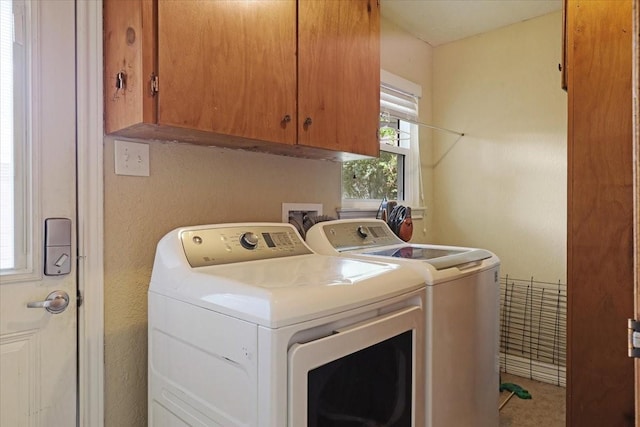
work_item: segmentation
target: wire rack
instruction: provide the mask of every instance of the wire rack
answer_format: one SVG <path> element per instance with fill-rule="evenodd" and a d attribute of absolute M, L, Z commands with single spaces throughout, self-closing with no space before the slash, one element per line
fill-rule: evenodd
<path fill-rule="evenodd" d="M 526 280 L 512 278 L 508 276 L 501 278 L 500 287 L 501 306 L 500 311 L 500 365 L 501 371 L 561 386 L 566 386 L 566 309 L 567 305 L 566 284 L 535 281 L 533 278 Z"/>

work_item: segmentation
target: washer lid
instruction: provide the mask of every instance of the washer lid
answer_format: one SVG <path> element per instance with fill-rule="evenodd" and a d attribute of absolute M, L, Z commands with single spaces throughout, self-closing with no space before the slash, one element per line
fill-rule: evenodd
<path fill-rule="evenodd" d="M 499 259 L 488 250 L 471 248 L 406 243 L 396 237 L 384 221 L 373 219 L 342 219 L 318 223 L 308 230 L 306 236 L 306 243 L 317 253 L 350 257 L 354 259 L 378 261 L 396 263 L 422 272 L 427 286 L 443 283 L 495 267 L 499 264 Z"/>
<path fill-rule="evenodd" d="M 427 262 L 438 270 L 443 270 L 448 268 L 457 267 L 491 258 L 493 254 L 487 250 L 481 249 L 438 247 L 422 245 L 413 245 L 409 244 L 398 247 L 394 247 L 369 251 L 361 251 L 362 254 L 373 255 L 415 260 Z"/>

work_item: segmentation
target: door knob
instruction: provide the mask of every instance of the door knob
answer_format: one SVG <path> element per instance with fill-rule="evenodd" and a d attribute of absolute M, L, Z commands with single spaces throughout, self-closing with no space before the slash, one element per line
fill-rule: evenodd
<path fill-rule="evenodd" d="M 53 314 L 57 314 L 63 312 L 67 307 L 69 303 L 69 296 L 66 292 L 62 291 L 54 291 L 48 295 L 46 300 L 42 301 L 29 302 L 27 305 L 28 308 L 45 308 L 49 312 Z"/>

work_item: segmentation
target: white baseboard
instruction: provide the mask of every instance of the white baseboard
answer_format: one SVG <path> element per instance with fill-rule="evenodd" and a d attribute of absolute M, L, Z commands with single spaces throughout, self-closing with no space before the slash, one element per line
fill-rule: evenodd
<path fill-rule="evenodd" d="M 566 367 L 548 364 L 549 363 L 540 362 L 509 354 L 500 353 L 500 371 L 503 372 L 563 387 L 566 387 Z"/>

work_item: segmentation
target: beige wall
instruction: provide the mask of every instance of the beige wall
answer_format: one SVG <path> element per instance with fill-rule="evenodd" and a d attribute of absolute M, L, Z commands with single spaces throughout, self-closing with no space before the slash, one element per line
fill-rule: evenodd
<path fill-rule="evenodd" d="M 567 96 L 561 88 L 558 67 L 561 56 L 561 13 L 557 12 L 498 30 L 434 48 L 433 89 L 434 122 L 441 126 L 462 131 L 467 135 L 456 142 L 456 137 L 434 132 L 436 140 L 433 171 L 434 185 L 434 232 L 437 243 L 485 247 L 497 253 L 503 262 L 501 273 L 517 278 L 566 282 L 566 168 Z"/>
<path fill-rule="evenodd" d="M 326 213 L 334 213 L 340 202 L 340 163 L 177 144 L 149 142 L 151 177 L 118 176 L 114 174 L 114 147 L 112 138 L 106 138 L 104 147 L 105 171 L 105 230 L 105 423 L 107 427 L 146 426 L 147 410 L 147 291 L 157 242 L 165 233 L 179 226 L 212 223 L 252 221 L 281 221 L 281 202 L 323 203 Z"/>
<path fill-rule="evenodd" d="M 432 47 L 426 43 L 412 36 L 387 19 L 381 18 L 381 68 L 392 73 L 422 86 L 423 95 L 419 102 L 419 114 L 420 120 L 426 123 L 430 123 L 432 119 L 431 87 L 432 83 Z M 432 164 L 432 133 L 426 128 L 420 128 L 420 141 L 421 171 L 424 184 L 423 188 L 424 198 L 423 207 L 430 207 L 433 203 L 433 182 L 432 169 L 425 166 Z M 426 209 L 423 220 L 414 220 L 414 227 L 413 242 L 427 242 L 433 239 L 431 209 Z"/>

